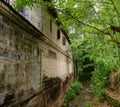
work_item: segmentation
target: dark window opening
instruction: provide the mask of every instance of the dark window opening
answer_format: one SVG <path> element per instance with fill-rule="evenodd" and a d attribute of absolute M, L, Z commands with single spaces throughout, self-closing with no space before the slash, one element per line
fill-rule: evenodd
<path fill-rule="evenodd" d="M 52 20 L 50 20 L 50 32 L 52 32 Z"/>
<path fill-rule="evenodd" d="M 57 39 L 60 39 L 60 30 L 57 30 Z"/>
<path fill-rule="evenodd" d="M 66 45 L 66 38 L 64 36 L 62 39 L 62 44 L 65 45 Z"/>

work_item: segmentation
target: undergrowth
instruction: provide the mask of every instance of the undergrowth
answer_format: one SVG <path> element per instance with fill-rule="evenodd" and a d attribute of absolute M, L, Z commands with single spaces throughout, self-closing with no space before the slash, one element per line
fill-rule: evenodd
<path fill-rule="evenodd" d="M 68 105 L 69 101 L 70 101 L 76 98 L 76 97 L 80 92 L 83 88 L 82 84 L 78 81 L 75 80 L 75 82 L 74 80 L 70 87 L 65 96 L 64 101 L 62 107 L 68 107 Z"/>
<path fill-rule="evenodd" d="M 92 72 L 91 84 L 93 84 L 91 86 L 94 94 L 97 98 L 102 99 L 103 90 L 107 85 L 110 71 L 109 70 L 108 65 L 105 59 L 101 58 L 99 58 L 96 63 L 97 63 L 96 68 L 95 66 L 95 71 Z"/>

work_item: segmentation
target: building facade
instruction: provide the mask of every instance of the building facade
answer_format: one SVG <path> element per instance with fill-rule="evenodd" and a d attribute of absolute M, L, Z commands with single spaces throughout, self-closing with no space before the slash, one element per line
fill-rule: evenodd
<path fill-rule="evenodd" d="M 9 4 L 3 1 L 0 1 L 0 79 L 1 83 L 0 84 L 0 106 L 5 107 L 9 106 L 10 107 L 60 107 L 61 102 L 72 78 L 73 68 L 72 56 L 69 50 L 68 52 L 70 42 L 67 35 L 63 30 L 59 28 L 58 24 L 56 22 L 45 17 L 41 18 L 40 15 L 47 11 L 43 9 L 33 10 L 29 10 L 28 6 L 24 9 L 20 9 L 18 14 Z"/>
<path fill-rule="evenodd" d="M 70 46 L 69 48 L 70 42 L 70 41 L 66 32 L 63 30 L 59 28 L 59 24 L 53 20 L 50 19 L 49 16 L 45 16 L 43 15 L 49 14 L 53 17 L 58 17 L 52 14 L 58 14 L 54 11 L 56 10 L 47 10 L 43 8 L 35 9 L 28 9 L 30 8 L 26 6 L 25 8 L 22 8 L 17 11 L 34 26 L 45 36 L 55 45 L 62 51 L 62 53 L 54 49 L 51 49 L 51 50 L 46 47 L 43 48 L 45 48 L 44 51 L 46 55 L 44 58 L 45 58 L 45 63 L 43 62 L 43 71 L 45 71 L 46 75 L 52 76 L 56 74 L 58 74 L 55 76 L 61 75 L 61 77 L 63 77 L 62 75 L 68 75 L 73 72 L 73 67 L 72 56 L 70 52 Z M 47 65 L 51 64 L 49 67 L 54 67 L 51 65 L 53 64 L 55 68 L 48 68 L 44 67 L 44 64 Z M 11 4 L 16 0 L 12 0 L 9 2 L 13 2 Z M 50 60 L 49 58 L 51 57 L 52 57 Z M 48 69 L 51 71 L 47 71 Z M 53 58 L 53 55 L 55 57 Z M 51 74 L 47 74 L 48 73 L 50 73 Z M 47 70 L 45 70 L 46 68 Z M 50 72 L 54 72 L 52 73 Z M 52 62 L 49 62 L 50 61 Z M 48 64 L 47 63 L 48 61 Z"/>

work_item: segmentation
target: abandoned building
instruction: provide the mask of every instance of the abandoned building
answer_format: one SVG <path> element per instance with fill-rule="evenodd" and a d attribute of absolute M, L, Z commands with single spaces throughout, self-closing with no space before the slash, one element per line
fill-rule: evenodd
<path fill-rule="evenodd" d="M 47 12 L 55 17 L 54 10 L 46 10 L 42 8 L 35 10 L 30 10 L 29 7 L 19 9 L 19 12 L 15 11 L 9 3 L 4 1 L 5 0 L 0 0 L 0 107 L 60 107 L 62 101 L 65 93 L 68 88 L 73 76 L 73 63 L 72 56 L 69 49 L 70 41 L 67 34 L 63 29 L 59 29 L 59 24 L 53 20 L 46 17 L 41 18 L 40 15 L 43 13 Z"/>

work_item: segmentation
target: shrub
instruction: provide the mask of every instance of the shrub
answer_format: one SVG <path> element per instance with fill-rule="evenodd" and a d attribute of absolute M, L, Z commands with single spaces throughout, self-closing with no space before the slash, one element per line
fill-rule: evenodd
<path fill-rule="evenodd" d="M 74 99 L 76 97 L 76 93 L 75 93 L 74 89 L 70 88 L 67 93 L 65 97 L 68 101 Z"/>
<path fill-rule="evenodd" d="M 84 106 L 87 107 L 91 107 L 93 105 L 91 104 L 93 103 L 89 102 Z"/>
<path fill-rule="evenodd" d="M 61 107 L 67 107 L 68 102 L 73 99 L 77 96 L 77 93 L 78 95 L 83 88 L 82 84 L 78 81 L 74 81 L 71 85 L 71 86 L 67 92 L 64 99 L 63 106 Z"/>
<path fill-rule="evenodd" d="M 97 65 L 95 71 L 92 72 L 91 85 L 92 83 L 91 87 L 92 85 L 93 92 L 97 98 L 102 98 L 103 90 L 106 86 L 108 82 L 109 72 L 108 65 L 105 59 L 103 58 L 98 58 L 98 60 L 96 62 Z"/>
<path fill-rule="evenodd" d="M 79 93 L 82 88 L 83 90 L 83 88 L 82 84 L 78 81 L 74 81 L 71 86 L 71 87 L 74 91 L 75 94 L 78 94 Z"/>

